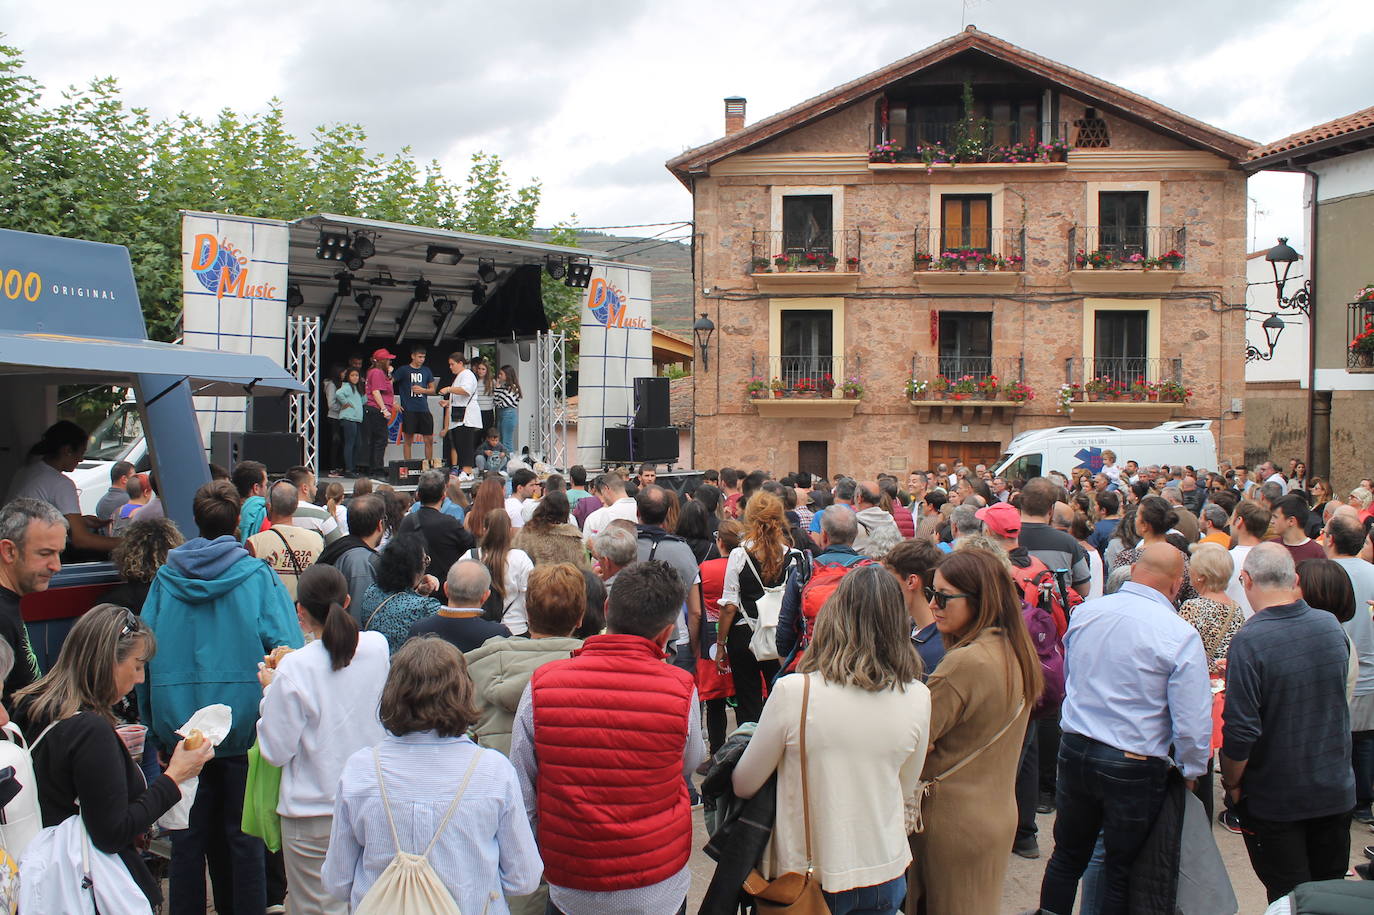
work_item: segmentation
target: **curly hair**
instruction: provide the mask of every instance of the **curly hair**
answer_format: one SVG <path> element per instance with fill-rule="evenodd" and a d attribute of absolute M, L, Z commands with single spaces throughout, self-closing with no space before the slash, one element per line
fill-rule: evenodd
<path fill-rule="evenodd" d="M 173 522 L 164 518 L 134 521 L 126 529 L 120 542 L 110 555 L 122 578 L 131 582 L 151 582 L 159 569 L 165 564 L 170 550 L 183 544 L 184 538 Z"/>
<path fill-rule="evenodd" d="M 375 583 L 382 592 L 388 594 L 412 590 L 423 574 L 426 566 L 426 551 L 424 537 L 418 533 L 408 532 L 395 535 L 381 552 L 378 559 L 375 577 Z"/>
<path fill-rule="evenodd" d="M 745 530 L 745 541 L 750 543 L 750 554 L 759 564 L 759 570 L 765 580 L 762 584 L 776 582 L 782 572 L 790 537 L 782 503 L 778 497 L 761 489 L 752 495 L 747 504 L 744 520 Z"/>

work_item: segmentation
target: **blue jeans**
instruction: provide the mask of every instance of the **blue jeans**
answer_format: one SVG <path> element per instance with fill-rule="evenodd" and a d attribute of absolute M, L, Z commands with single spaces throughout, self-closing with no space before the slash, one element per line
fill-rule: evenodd
<path fill-rule="evenodd" d="M 172 832 L 172 855 L 169 872 L 169 912 L 173 915 L 204 915 L 206 899 L 205 877 L 207 858 L 218 850 L 227 854 L 226 867 L 217 867 L 218 862 L 210 861 L 211 873 L 222 872 L 232 880 L 232 909 L 219 909 L 225 915 L 262 915 L 266 907 L 265 847 L 261 839 L 243 834 L 240 828 L 248 768 L 247 755 L 213 758 L 201 771 L 196 797 L 190 813 L 188 829 Z M 217 903 L 222 894 L 217 886 Z"/>
<path fill-rule="evenodd" d="M 1104 873 L 1105 853 L 1102 837 L 1099 835 L 1095 844 L 1089 865 L 1082 878 L 1083 897 L 1079 915 L 1100 915 L 1103 911 L 1105 887 Z"/>
<path fill-rule="evenodd" d="M 340 426 L 342 434 L 343 460 L 344 469 L 349 473 L 355 472 L 358 442 L 362 423 L 350 420 L 340 420 Z"/>
<path fill-rule="evenodd" d="M 900 876 L 890 881 L 872 886 L 858 887 L 836 893 L 822 892 L 832 915 L 896 915 L 905 896 L 906 888 L 905 876 Z"/>
<path fill-rule="evenodd" d="M 1160 758 L 1132 759 L 1121 751 L 1081 735 L 1064 733 L 1059 750 L 1054 834 L 1055 846 L 1042 883 L 1040 908 L 1057 915 L 1068 915 L 1073 909 L 1078 883 L 1090 861 L 1100 831 L 1104 850 L 1103 878 L 1105 883 L 1102 912 L 1111 913 L 1127 911 L 1129 872 L 1161 809 L 1170 763 Z"/>
<path fill-rule="evenodd" d="M 498 408 L 496 410 L 496 427 L 499 433 L 502 446 L 511 454 L 516 454 L 516 435 L 518 420 L 518 409 L 512 408 Z"/>

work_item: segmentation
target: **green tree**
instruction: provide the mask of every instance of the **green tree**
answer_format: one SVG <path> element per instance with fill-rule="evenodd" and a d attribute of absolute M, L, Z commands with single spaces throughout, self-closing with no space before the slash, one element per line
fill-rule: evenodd
<path fill-rule="evenodd" d="M 513 238 L 529 238 L 542 193 L 539 182 L 513 187 L 498 155 L 477 152 L 461 185 L 447 178 L 437 161 L 420 164 L 408 147 L 391 157 L 367 152 L 365 128 L 354 123 L 318 127 L 307 147 L 287 130 L 282 103 L 274 98 L 262 114 L 246 115 L 226 109 L 210 120 L 184 114 L 160 122 L 125 104 L 114 79 L 96 79 L 83 89 L 68 89 L 61 104 L 45 109 L 37 82 L 25 74 L 19 49 L 0 43 L 0 225 L 19 230 L 121 244 L 128 246 L 150 337 L 168 341 L 179 334 L 181 308 L 180 209 L 282 219 L 323 212 Z M 551 323 L 563 331 L 576 334 L 576 291 L 545 280 L 546 307 Z M 570 225 L 560 224 L 554 234 L 570 245 L 575 237 Z"/>

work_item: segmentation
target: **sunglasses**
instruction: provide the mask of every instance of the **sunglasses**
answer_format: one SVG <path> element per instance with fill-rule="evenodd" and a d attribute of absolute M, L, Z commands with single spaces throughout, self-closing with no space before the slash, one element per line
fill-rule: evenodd
<path fill-rule="evenodd" d="M 139 632 L 142 628 L 140 618 L 130 610 L 125 609 L 123 623 L 120 633 L 120 638 L 123 638 L 133 633 Z"/>
<path fill-rule="evenodd" d="M 939 591 L 932 587 L 927 586 L 923 588 L 923 594 L 926 600 L 941 609 L 945 609 L 949 601 L 958 598 L 971 598 L 973 595 L 962 593 L 950 593 Z"/>

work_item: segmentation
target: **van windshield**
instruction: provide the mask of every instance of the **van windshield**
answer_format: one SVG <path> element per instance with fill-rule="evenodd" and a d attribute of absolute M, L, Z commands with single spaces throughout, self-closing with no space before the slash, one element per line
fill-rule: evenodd
<path fill-rule="evenodd" d="M 124 402 L 117 406 L 111 414 L 97 426 L 91 435 L 86 453 L 86 460 L 109 461 L 117 461 L 124 457 L 132 445 L 143 436 L 142 421 L 137 405 L 131 402 Z"/>
<path fill-rule="evenodd" d="M 1021 455 L 1006 466 L 1001 476 L 1009 482 L 1016 480 L 1028 480 L 1042 475 L 1043 455 L 1038 453 Z"/>

